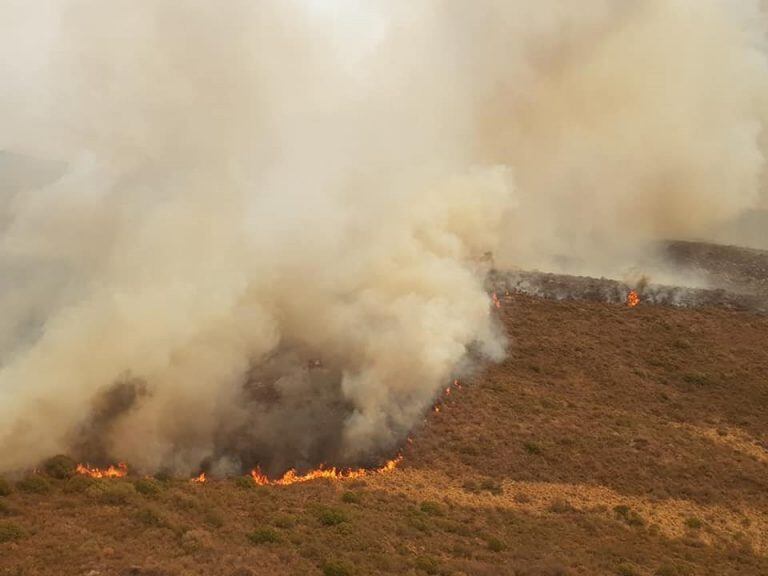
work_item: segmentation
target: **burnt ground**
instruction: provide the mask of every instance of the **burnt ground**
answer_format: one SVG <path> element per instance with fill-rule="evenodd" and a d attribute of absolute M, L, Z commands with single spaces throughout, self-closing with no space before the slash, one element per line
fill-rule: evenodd
<path fill-rule="evenodd" d="M 512 292 L 502 296 L 499 317 L 510 339 L 510 356 L 502 363 L 485 369 L 442 398 L 439 412 L 430 412 L 405 449 L 403 465 L 395 472 L 358 481 L 320 481 L 285 487 L 257 487 L 239 478 L 194 485 L 184 480 L 61 480 L 39 477 L 12 487 L 11 494 L 0 497 L 0 575 L 173 575 L 324 574 L 332 576 L 381 574 L 502 575 L 766 575 L 768 566 L 768 317 L 757 310 L 711 303 L 692 308 L 644 302 L 632 310 L 618 301 L 551 299 Z"/>

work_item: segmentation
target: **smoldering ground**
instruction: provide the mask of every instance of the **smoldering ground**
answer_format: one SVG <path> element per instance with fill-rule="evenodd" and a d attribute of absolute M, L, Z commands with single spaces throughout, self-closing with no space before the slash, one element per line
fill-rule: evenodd
<path fill-rule="evenodd" d="M 31 3 L 14 0 L 3 4 L 0 30 L 5 70 L 0 98 L 1 148 L 63 167 L 61 177 L 5 188 L 0 209 L 0 314 L 0 471 L 24 467 L 62 450 L 130 462 L 139 470 L 189 472 L 203 465 L 223 472 L 262 463 L 275 473 L 289 466 L 367 462 L 397 446 L 443 386 L 479 359 L 499 360 L 506 350 L 484 288 L 485 254 L 492 251 L 498 265 L 569 266 L 621 274 L 626 263 L 660 237 L 693 237 L 760 204 L 766 75 L 763 7 L 757 0 L 587 1 L 576 7 L 560 2 L 312 2 L 207 2 L 54 0 Z"/>

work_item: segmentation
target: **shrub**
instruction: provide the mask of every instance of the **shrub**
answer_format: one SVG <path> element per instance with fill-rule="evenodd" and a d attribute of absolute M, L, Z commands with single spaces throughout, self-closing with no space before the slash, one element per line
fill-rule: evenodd
<path fill-rule="evenodd" d="M 136 494 L 136 490 L 132 484 L 127 482 L 118 482 L 109 481 L 95 484 L 89 491 L 95 493 L 101 503 L 109 505 L 124 505 L 129 503 Z"/>
<path fill-rule="evenodd" d="M 225 518 L 223 514 L 220 509 L 209 509 L 204 512 L 203 521 L 209 526 L 213 528 L 221 528 L 225 523 Z"/>
<path fill-rule="evenodd" d="M 463 482 L 463 489 L 468 492 L 472 493 L 476 493 L 480 492 L 480 489 L 477 483 L 471 480 L 470 480 Z"/>
<path fill-rule="evenodd" d="M 562 514 L 575 511 L 575 508 L 568 501 L 561 499 L 555 499 L 550 505 L 548 509 L 551 512 L 559 514 Z"/>
<path fill-rule="evenodd" d="M 162 526 L 165 523 L 159 511 L 154 508 L 147 507 L 139 510 L 136 514 L 136 519 L 145 526 L 156 527 Z"/>
<path fill-rule="evenodd" d="M 233 481 L 236 487 L 243 489 L 251 489 L 256 487 L 256 484 L 254 480 L 251 476 L 236 476 Z"/>
<path fill-rule="evenodd" d="M 97 482 L 96 480 L 87 476 L 77 475 L 68 479 L 63 488 L 64 492 L 69 493 L 84 493 Z"/>
<path fill-rule="evenodd" d="M 248 534 L 248 539 L 254 544 L 258 545 L 272 543 L 276 543 L 280 541 L 280 536 L 278 532 L 271 528 L 260 528 Z"/>
<path fill-rule="evenodd" d="M 537 444 L 533 442 L 525 442 L 524 447 L 527 453 L 533 455 L 540 455 L 543 451 L 541 447 Z"/>
<path fill-rule="evenodd" d="M 342 501 L 349 504 L 361 504 L 361 496 L 359 493 L 351 491 L 347 491 L 343 493 L 341 499 Z"/>
<path fill-rule="evenodd" d="M 11 485 L 4 477 L 0 476 L 0 496 L 7 496 L 12 493 L 12 489 Z"/>
<path fill-rule="evenodd" d="M 346 514 L 342 511 L 337 509 L 324 507 L 319 509 L 317 512 L 317 516 L 321 523 L 326 526 L 334 526 L 348 521 Z"/>
<path fill-rule="evenodd" d="M 63 480 L 68 479 L 75 475 L 77 465 L 75 461 L 69 457 L 64 455 L 57 455 L 47 460 L 43 465 L 43 469 L 47 475 L 53 478 Z"/>
<path fill-rule="evenodd" d="M 501 552 L 505 547 L 504 543 L 498 538 L 493 537 L 487 540 L 488 549 L 494 552 Z"/>
<path fill-rule="evenodd" d="M 17 525 L 9 522 L 0 522 L 0 543 L 3 543 L 18 540 L 24 537 L 25 533 L 23 529 Z"/>
<path fill-rule="evenodd" d="M 20 490 L 24 492 L 38 494 L 48 494 L 51 490 L 51 485 L 49 481 L 42 476 L 33 474 L 26 477 L 17 483 L 16 487 Z"/>
<path fill-rule="evenodd" d="M 690 517 L 685 520 L 685 526 L 692 530 L 698 530 L 702 528 L 703 522 L 699 518 L 695 517 Z"/>
<path fill-rule="evenodd" d="M 416 558 L 415 565 L 417 569 L 422 570 L 431 575 L 438 574 L 439 570 L 439 564 L 437 560 L 429 556 L 420 556 Z"/>
<path fill-rule="evenodd" d="M 134 481 L 133 484 L 135 491 L 146 496 L 155 496 L 161 493 L 163 488 L 162 484 L 157 480 L 150 478 L 142 478 Z"/>
<path fill-rule="evenodd" d="M 331 561 L 326 561 L 322 568 L 324 576 L 352 576 L 353 570 L 351 566 L 345 562 Z"/>
<path fill-rule="evenodd" d="M 617 567 L 616 576 L 640 576 L 638 571 L 636 571 L 634 567 L 628 564 L 622 564 Z"/>
<path fill-rule="evenodd" d="M 614 513 L 617 519 L 621 520 L 630 526 L 640 526 L 644 525 L 644 521 L 641 516 L 627 506 L 625 505 L 619 505 L 614 508 Z"/>
<path fill-rule="evenodd" d="M 420 506 L 420 510 L 426 514 L 433 516 L 441 516 L 445 514 L 442 508 L 439 503 L 432 501 L 423 501 Z"/>
<path fill-rule="evenodd" d="M 495 495 L 501 495 L 503 492 L 503 488 L 500 482 L 492 479 L 484 479 L 480 485 L 480 489 L 487 491 Z"/>

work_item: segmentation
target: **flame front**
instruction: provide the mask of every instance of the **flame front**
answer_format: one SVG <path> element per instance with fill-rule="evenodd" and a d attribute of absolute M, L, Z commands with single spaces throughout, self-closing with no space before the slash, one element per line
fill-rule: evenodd
<path fill-rule="evenodd" d="M 128 475 L 128 466 L 124 463 L 120 463 L 116 466 L 112 465 L 107 468 L 92 468 L 85 464 L 79 464 L 76 469 L 76 473 L 82 475 L 97 479 L 108 478 L 122 478 Z"/>
<path fill-rule="evenodd" d="M 274 485 L 286 486 L 299 483 L 303 483 L 319 479 L 344 480 L 361 478 L 367 476 L 391 472 L 396 469 L 402 460 L 402 456 L 398 456 L 396 459 L 390 460 L 383 466 L 374 470 L 361 469 L 348 469 L 344 470 L 335 468 L 326 469 L 322 467 L 316 470 L 303 474 L 299 474 L 293 469 L 286 472 L 281 478 L 270 480 L 258 467 L 251 471 L 250 476 L 256 484 L 261 486 Z"/>
<path fill-rule="evenodd" d="M 200 484 L 206 483 L 207 479 L 205 473 L 203 472 L 198 476 L 190 480 L 191 483 Z"/>
<path fill-rule="evenodd" d="M 628 295 L 627 300 L 627 306 L 633 308 L 639 305 L 640 301 L 640 297 L 637 291 L 631 290 Z"/>

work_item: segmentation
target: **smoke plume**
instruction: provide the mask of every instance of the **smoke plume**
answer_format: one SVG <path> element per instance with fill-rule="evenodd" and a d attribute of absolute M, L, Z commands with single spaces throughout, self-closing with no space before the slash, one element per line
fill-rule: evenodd
<path fill-rule="evenodd" d="M 61 451 L 87 458 L 124 460 L 143 471 L 191 472 L 202 466 L 223 473 L 259 465 L 276 474 L 290 466 L 365 463 L 398 446 L 445 384 L 481 359 L 502 359 L 505 347 L 483 286 L 489 252 L 498 264 L 616 272 L 656 239 L 701 236 L 759 204 L 763 171 L 762 134 L 768 84 L 762 6 L 757 0 L 584 0 L 576 5 L 555 1 L 408 2 L 335 0 L 249 1 L 97 0 L 8 0 L 0 10 L 4 78 L 0 93 L 2 169 L 18 170 L 0 183 L 0 471 L 23 468 Z"/>

